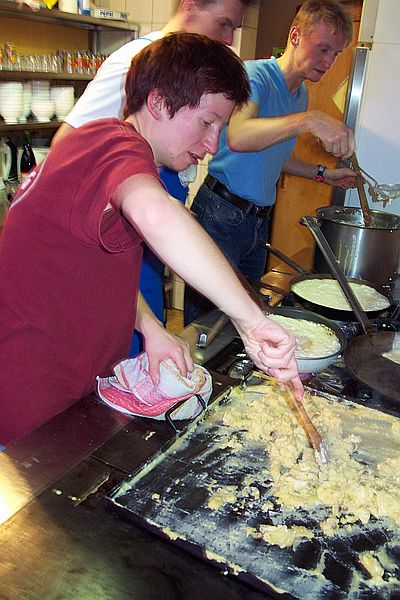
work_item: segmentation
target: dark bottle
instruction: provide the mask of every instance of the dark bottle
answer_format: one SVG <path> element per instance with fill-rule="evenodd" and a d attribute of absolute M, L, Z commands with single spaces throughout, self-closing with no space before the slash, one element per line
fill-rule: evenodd
<path fill-rule="evenodd" d="M 8 182 L 12 185 L 18 185 L 18 173 L 17 152 L 17 148 L 11 140 L 11 139 L 7 138 L 6 143 L 10 149 L 11 159 L 10 168 L 8 174 L 6 174 L 6 178 Z"/>
<path fill-rule="evenodd" d="M 24 180 L 31 169 L 36 166 L 36 162 L 34 154 L 31 145 L 30 140 L 30 136 L 28 132 L 24 132 L 23 139 L 22 151 L 20 161 L 20 166 L 21 180 Z"/>

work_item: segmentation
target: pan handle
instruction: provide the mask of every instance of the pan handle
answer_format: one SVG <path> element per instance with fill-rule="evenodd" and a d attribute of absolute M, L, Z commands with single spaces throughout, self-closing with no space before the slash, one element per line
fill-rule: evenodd
<path fill-rule="evenodd" d="M 272 246 L 269 242 L 261 240 L 258 243 L 267 249 L 267 251 L 273 254 L 278 258 L 282 260 L 287 264 L 303 275 L 307 275 L 311 272 L 305 269 L 293 260 L 287 256 L 279 250 Z"/>
<path fill-rule="evenodd" d="M 357 188 L 365 227 L 369 228 L 373 227 L 372 218 L 369 207 L 363 181 L 358 173 L 356 178 L 357 184 Z M 359 173 L 360 169 L 356 153 L 352 154 L 351 161 L 354 171 Z"/>
<path fill-rule="evenodd" d="M 228 322 L 230 320 L 228 316 L 223 313 L 211 327 L 207 333 L 202 332 L 199 337 L 197 345 L 202 348 L 208 347 L 218 334 Z"/>
<path fill-rule="evenodd" d="M 320 228 L 317 219 L 311 216 L 303 216 L 300 222 L 308 227 L 323 255 L 333 275 L 338 282 L 365 333 L 373 333 L 373 326 L 367 317 L 358 300 L 351 289 L 344 273 L 339 263 Z"/>

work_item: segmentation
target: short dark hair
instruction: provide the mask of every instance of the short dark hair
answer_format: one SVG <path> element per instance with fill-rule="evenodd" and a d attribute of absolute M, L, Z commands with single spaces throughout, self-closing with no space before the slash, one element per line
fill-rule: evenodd
<path fill-rule="evenodd" d="M 336 0 L 307 0 L 301 6 L 292 23 L 292 27 L 295 26 L 299 27 L 304 35 L 309 35 L 321 22 L 331 26 L 334 33 L 340 33 L 344 35 L 347 46 L 352 40 L 352 35 L 353 27 L 352 18 L 341 3 Z"/>
<path fill-rule="evenodd" d="M 198 34 L 182 33 L 172 33 L 152 43 L 133 57 L 126 81 L 126 103 L 124 111 L 124 118 L 140 110 L 146 101 L 150 92 L 156 88 L 166 103 L 171 118 L 182 106 L 197 107 L 203 94 L 222 94 L 240 108 L 249 99 L 250 89 L 246 73 L 242 62 L 232 50 L 219 42 Z"/>

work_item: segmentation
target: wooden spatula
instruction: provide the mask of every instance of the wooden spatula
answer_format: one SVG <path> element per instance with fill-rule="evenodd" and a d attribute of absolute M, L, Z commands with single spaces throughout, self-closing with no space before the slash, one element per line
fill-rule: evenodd
<path fill-rule="evenodd" d="M 321 465 L 328 463 L 328 453 L 321 435 L 315 427 L 307 413 L 302 403 L 298 401 L 290 384 L 285 384 L 284 387 L 286 399 L 291 409 L 297 417 L 299 423 L 304 430 L 310 443 L 314 450 L 317 462 Z"/>

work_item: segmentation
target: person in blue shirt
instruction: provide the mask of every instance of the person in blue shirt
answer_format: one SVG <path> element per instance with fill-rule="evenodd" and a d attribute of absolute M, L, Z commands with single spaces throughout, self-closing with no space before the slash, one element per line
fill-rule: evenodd
<path fill-rule="evenodd" d="M 207 177 L 197 193 L 191 208 L 198 220 L 230 260 L 251 283 L 256 283 L 265 272 L 266 250 L 257 241 L 268 239 L 268 218 L 275 201 L 277 180 L 282 172 L 297 175 L 342 188 L 354 187 L 356 183 L 355 173 L 349 168 L 330 169 L 299 160 L 291 155 L 298 135 L 309 132 L 318 139 L 327 152 L 344 159 L 350 157 L 354 150 L 354 132 L 341 122 L 320 111 L 315 110 L 307 111 L 308 96 L 305 81 L 318 82 L 334 63 L 336 57 L 352 40 L 352 19 L 337 0 L 307 0 L 299 10 L 290 28 L 286 50 L 280 58 L 246 61 L 245 65 L 251 87 L 250 100 L 241 110 L 235 113 L 221 135 L 218 150 L 209 164 Z M 185 321 L 186 325 L 214 307 L 201 296 L 187 287 L 185 291 Z"/>

